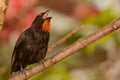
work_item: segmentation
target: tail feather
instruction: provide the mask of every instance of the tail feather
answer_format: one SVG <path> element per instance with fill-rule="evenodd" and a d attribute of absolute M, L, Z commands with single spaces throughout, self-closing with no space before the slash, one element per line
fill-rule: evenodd
<path fill-rule="evenodd" d="M 21 65 L 16 61 L 12 64 L 11 69 L 11 73 L 14 72 L 20 71 L 21 69 Z"/>

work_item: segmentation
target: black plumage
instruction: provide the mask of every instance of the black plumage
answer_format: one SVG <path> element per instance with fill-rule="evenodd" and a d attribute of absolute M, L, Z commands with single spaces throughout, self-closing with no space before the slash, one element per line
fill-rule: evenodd
<path fill-rule="evenodd" d="M 51 17 L 45 17 L 44 19 L 44 15 L 46 15 L 48 11 L 44 12 L 36 16 L 35 20 L 33 21 L 32 26 L 23 32 L 18 39 L 15 46 L 12 56 L 11 65 L 12 65 L 11 68 L 11 72 L 14 72 L 19 71 L 24 68 L 28 65 L 31 64 L 36 63 L 45 58 L 48 46 L 49 36 L 49 31 L 46 31 L 42 30 L 43 25 L 45 21 L 49 21 L 50 22 Z M 49 27 L 49 25 L 46 26 Z"/>

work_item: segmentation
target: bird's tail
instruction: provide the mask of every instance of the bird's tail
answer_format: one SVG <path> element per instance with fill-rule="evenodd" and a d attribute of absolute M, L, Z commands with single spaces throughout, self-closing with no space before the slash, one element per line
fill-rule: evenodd
<path fill-rule="evenodd" d="M 15 63 L 14 61 L 12 65 L 11 63 L 11 69 L 10 73 L 20 71 L 21 67 L 21 66 L 16 60 Z"/>

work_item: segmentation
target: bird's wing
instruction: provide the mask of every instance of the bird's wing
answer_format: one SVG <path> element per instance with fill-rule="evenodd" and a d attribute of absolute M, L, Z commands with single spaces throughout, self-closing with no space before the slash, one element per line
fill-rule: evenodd
<path fill-rule="evenodd" d="M 15 56 L 17 53 L 19 49 L 19 48 L 23 47 L 26 43 L 25 40 L 26 42 L 25 38 L 25 34 L 23 32 L 18 39 L 16 43 L 15 48 L 14 48 L 11 60 L 12 65 L 13 63 L 13 59 L 14 61 Z"/>

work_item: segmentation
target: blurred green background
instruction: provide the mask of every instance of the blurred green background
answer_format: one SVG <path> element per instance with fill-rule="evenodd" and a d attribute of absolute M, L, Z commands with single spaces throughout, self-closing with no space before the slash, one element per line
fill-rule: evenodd
<path fill-rule="evenodd" d="M 11 55 L 16 41 L 21 32 L 22 32 L 29 27 L 34 19 L 35 16 L 39 13 L 46 10 L 50 10 L 49 16 L 50 16 L 54 17 L 52 19 L 51 26 L 49 46 L 50 46 L 60 39 L 75 28 L 80 26 L 81 25 L 85 26 L 84 27 L 80 32 L 74 35 L 69 39 L 49 53 L 47 54 L 46 58 L 47 58 L 61 51 L 61 50 L 75 42 L 77 39 L 90 35 L 91 33 L 101 29 L 111 22 L 119 17 L 120 11 L 120 1 L 118 0 L 104 0 L 106 1 L 98 0 L 62 0 L 58 1 L 54 0 L 18 0 L 9 0 L 9 5 L 6 13 L 4 25 L 2 31 L 0 31 L 0 80 L 8 80 L 9 76 Z M 120 63 L 120 34 L 120 30 L 118 30 L 93 43 L 85 48 L 70 56 L 58 63 L 38 74 L 29 79 L 30 80 L 116 80 L 120 79 Z"/>

